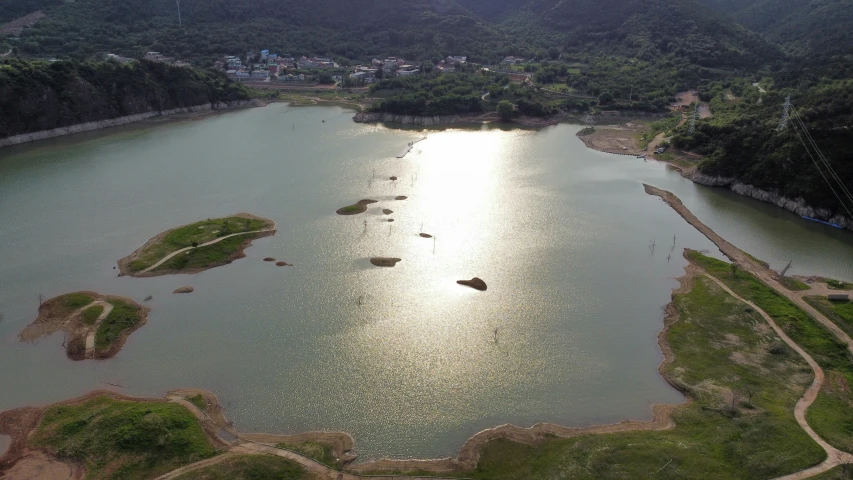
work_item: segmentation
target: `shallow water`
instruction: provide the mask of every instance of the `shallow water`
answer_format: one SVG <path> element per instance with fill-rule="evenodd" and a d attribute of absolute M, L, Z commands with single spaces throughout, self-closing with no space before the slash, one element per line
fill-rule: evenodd
<path fill-rule="evenodd" d="M 853 250 L 849 234 L 804 221 L 773 207 L 693 184 L 661 164 L 587 150 L 574 134 L 580 127 L 567 124 L 541 130 L 455 129 L 431 133 L 403 159 L 394 158 L 407 143 L 423 137 L 421 132 L 355 124 L 342 109 L 275 105 L 192 121 L 160 123 L 0 150 L 0 371 L 0 409 L 59 400 L 116 382 L 133 395 L 160 395 L 176 387 L 201 387 L 217 393 L 239 430 L 284 433 L 319 428 L 352 432 L 361 458 L 452 455 L 477 430 L 506 422 L 527 426 L 542 420 L 577 426 L 650 416 L 650 404 L 682 399 L 656 372 L 662 356 L 656 344 L 663 308 L 684 266 L 681 248 L 717 250 L 659 199 L 644 194 L 641 181 L 675 192 L 697 216 L 729 240 L 779 269 L 793 259 L 792 273 L 820 274 L 853 280 Z M 65 358 L 60 334 L 33 344 L 19 344 L 15 335 L 35 317 L 38 299 L 84 289 L 142 299 L 153 294 L 148 324 L 133 335 L 117 358 L 101 362 L 71 362 Z M 243 260 L 199 274 L 138 279 L 116 277 L 115 262 L 164 229 L 242 210 L 276 220 L 278 235 L 256 241 Z M 381 200 L 362 215 L 338 217 L 334 210 L 362 198 Z M 454 282 L 477 275 L 488 283 L 488 292 L 476 292 Z M 372 267 L 366 259 L 373 256 L 401 257 L 395 268 Z M 269 255 L 296 265 L 280 268 L 260 260 Z M 196 288 L 193 294 L 172 296 L 171 291 L 186 284 Z M 418 237 L 420 230 L 437 236 L 435 240 Z"/>

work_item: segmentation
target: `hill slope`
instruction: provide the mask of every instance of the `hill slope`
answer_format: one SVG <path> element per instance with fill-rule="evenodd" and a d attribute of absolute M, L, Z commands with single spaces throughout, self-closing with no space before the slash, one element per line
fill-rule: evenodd
<path fill-rule="evenodd" d="M 853 2 L 846 0 L 699 0 L 704 4 L 728 15 L 735 20 L 751 29 L 764 35 L 768 39 L 784 45 L 794 54 L 842 54 L 853 53 L 853 44 L 850 40 L 850 32 L 853 27 Z"/>
<path fill-rule="evenodd" d="M 0 61 L 0 138 L 21 134 L 136 114 L 213 103 L 247 99 L 248 95 L 242 85 L 229 81 L 222 76 L 194 69 L 144 61 L 122 64 L 114 62 L 81 63 L 74 61 L 45 62 L 10 59 Z"/>
<path fill-rule="evenodd" d="M 495 20 L 521 37 L 532 35 L 559 40 L 569 51 L 600 47 L 610 52 L 646 59 L 659 55 L 672 54 L 702 66 L 721 68 L 755 67 L 782 58 L 780 51 L 758 36 L 720 14 L 692 0 L 670 0 L 665 2 L 658 0 L 508 0 L 499 7 L 486 0 L 459 0 L 460 4 L 478 15 Z"/>
<path fill-rule="evenodd" d="M 401 2 L 390 0 L 323 0 L 312 2 L 292 0 L 185 0 L 181 2 L 182 26 L 178 27 L 177 10 L 174 0 L 78 0 L 50 10 L 49 16 L 24 33 L 23 53 L 34 55 L 69 55 L 84 57 L 108 52 L 137 56 L 150 49 L 183 58 L 204 58 L 227 53 L 240 55 L 263 48 L 289 54 L 324 54 L 355 58 L 386 54 L 423 58 L 445 55 L 462 47 L 467 55 L 485 55 L 509 41 L 508 37 L 475 18 L 451 0 L 408 0 Z"/>

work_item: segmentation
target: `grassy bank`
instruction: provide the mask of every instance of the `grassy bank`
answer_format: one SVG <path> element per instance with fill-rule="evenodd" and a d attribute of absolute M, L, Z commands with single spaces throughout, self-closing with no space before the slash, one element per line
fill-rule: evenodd
<path fill-rule="evenodd" d="M 313 480 L 315 477 L 306 472 L 301 466 L 289 460 L 280 457 L 261 455 L 246 455 L 228 459 L 214 465 L 183 474 L 177 477 L 176 480 Z"/>
<path fill-rule="evenodd" d="M 91 399 L 76 405 L 61 405 L 48 408 L 42 420 L 30 440 L 34 445 L 48 450 L 62 460 L 82 463 L 87 472 L 86 479 L 144 479 L 153 478 L 180 466 L 212 456 L 216 453 L 195 417 L 187 410 L 179 405 L 161 402 L 130 402 L 104 396 Z"/>
<path fill-rule="evenodd" d="M 805 296 L 804 300 L 819 311 L 832 320 L 849 335 L 853 335 L 853 302 L 845 301 L 829 301 L 826 297 L 818 296 Z"/>
<path fill-rule="evenodd" d="M 100 353 L 110 350 L 115 342 L 121 338 L 125 331 L 131 329 L 139 322 L 140 308 L 136 305 L 120 300 L 115 299 L 108 302 L 114 306 L 112 310 L 99 326 L 95 334 L 95 350 Z"/>
<path fill-rule="evenodd" d="M 783 285 L 786 288 L 791 291 L 802 291 L 809 290 L 811 287 L 807 284 L 801 281 L 794 278 L 785 276 L 782 276 L 778 278 L 779 283 Z"/>
<path fill-rule="evenodd" d="M 69 315 L 73 312 L 89 304 L 94 301 L 93 297 L 87 293 L 75 292 L 56 297 L 44 302 L 43 306 L 47 306 L 49 310 L 49 316 L 59 318 L 63 318 Z"/>
<path fill-rule="evenodd" d="M 817 322 L 796 306 L 749 273 L 731 268 L 730 264 L 691 251 L 692 259 L 743 297 L 750 300 L 767 312 L 794 341 L 807 351 L 824 370 L 827 382 L 820 392 L 817 399 L 807 412 L 807 420 L 817 433 L 833 446 L 849 452 L 853 450 L 853 411 L 850 407 L 853 403 L 853 397 L 848 386 L 853 384 L 853 364 L 845 346 Z"/>
<path fill-rule="evenodd" d="M 94 325 L 98 317 L 103 313 L 104 307 L 100 305 L 96 305 L 86 309 L 82 313 L 82 320 L 84 324 L 89 325 Z"/>
<path fill-rule="evenodd" d="M 136 272 L 146 269 L 172 252 L 185 248 L 200 245 L 231 234 L 260 230 L 272 227 L 272 222 L 267 220 L 237 216 L 205 220 L 171 230 L 158 240 L 150 243 L 130 262 L 129 267 L 131 271 Z"/>
<path fill-rule="evenodd" d="M 195 248 L 176 256 L 154 269 L 153 271 L 182 270 L 201 269 L 228 263 L 232 260 L 235 254 L 241 250 L 254 239 L 258 238 L 259 234 L 246 234 L 228 238 L 214 244 L 202 247 Z"/>
<path fill-rule="evenodd" d="M 315 442 L 306 442 L 308 441 L 291 444 L 287 443 L 282 443 L 276 444 L 276 447 L 291 450 L 333 468 L 340 468 L 341 466 L 334 455 L 332 446 Z"/>
<path fill-rule="evenodd" d="M 812 379 L 811 371 L 805 362 L 776 336 L 759 315 L 728 295 L 709 280 L 698 277 L 689 293 L 676 296 L 674 303 L 680 318 L 668 331 L 667 340 L 674 353 L 674 360 L 666 369 L 666 374 L 696 400 L 675 411 L 675 429 L 660 432 L 644 431 L 548 440 L 537 447 L 501 440 L 491 442 L 484 448 L 477 470 L 465 475 L 483 479 L 551 478 L 594 479 L 639 478 L 706 479 L 770 478 L 802 469 L 820 462 L 826 456 L 821 448 L 807 437 L 793 417 L 794 405 Z"/>

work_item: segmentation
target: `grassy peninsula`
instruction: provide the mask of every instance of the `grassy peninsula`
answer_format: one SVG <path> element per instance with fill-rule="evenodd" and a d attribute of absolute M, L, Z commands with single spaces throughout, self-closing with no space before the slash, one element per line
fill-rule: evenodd
<path fill-rule="evenodd" d="M 119 260 L 118 264 L 122 275 L 143 276 L 151 276 L 174 273 L 194 273 L 225 264 L 243 256 L 243 250 L 249 246 L 254 239 L 275 234 L 275 223 L 271 220 L 242 213 L 234 216 L 204 220 L 167 231 L 152 238 L 141 247 L 128 256 Z"/>
<path fill-rule="evenodd" d="M 799 470 L 820 462 L 826 454 L 796 424 L 793 414 L 794 405 L 811 381 L 811 371 L 803 360 L 777 337 L 758 314 L 727 294 L 708 278 L 682 279 L 688 287 L 673 297 L 674 316 L 664 338 L 675 358 L 664 370 L 665 376 L 692 400 L 674 412 L 675 429 L 658 432 L 628 432 L 603 435 L 586 435 L 568 439 L 551 439 L 534 446 L 500 440 L 489 442 L 483 450 L 477 469 L 469 477 L 487 479 L 544 478 L 639 478 L 657 472 L 654 478 L 715 478 L 719 479 L 770 478 Z M 692 260 L 706 265 L 711 259 L 695 255 Z"/>

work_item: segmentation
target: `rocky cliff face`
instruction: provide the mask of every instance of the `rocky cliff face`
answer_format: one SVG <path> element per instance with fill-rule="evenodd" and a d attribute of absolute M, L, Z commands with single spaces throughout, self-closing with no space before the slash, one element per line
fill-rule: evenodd
<path fill-rule="evenodd" d="M 710 176 L 697 171 L 692 176 L 693 181 L 703 185 L 717 187 L 726 187 L 738 194 L 775 205 L 798 215 L 814 218 L 838 225 L 846 229 L 853 230 L 853 219 L 832 212 L 826 209 L 810 207 L 803 198 L 792 199 L 782 196 L 777 193 L 765 191 L 738 181 L 734 178 Z"/>

